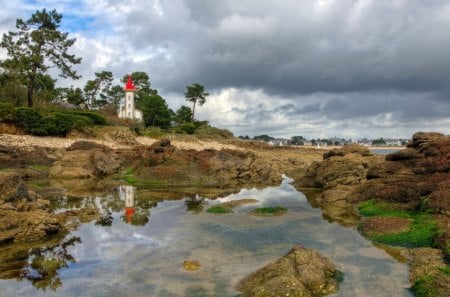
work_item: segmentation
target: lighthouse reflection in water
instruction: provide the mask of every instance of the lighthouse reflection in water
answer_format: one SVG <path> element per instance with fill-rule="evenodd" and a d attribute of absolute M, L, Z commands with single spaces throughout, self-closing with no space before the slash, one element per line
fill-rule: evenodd
<path fill-rule="evenodd" d="M 144 225 L 148 222 L 150 213 L 149 209 L 143 208 L 136 205 L 136 188 L 131 186 L 123 185 L 118 188 L 118 191 L 120 199 L 125 202 L 124 212 L 122 217 L 124 222 L 129 224 L 136 225 Z"/>

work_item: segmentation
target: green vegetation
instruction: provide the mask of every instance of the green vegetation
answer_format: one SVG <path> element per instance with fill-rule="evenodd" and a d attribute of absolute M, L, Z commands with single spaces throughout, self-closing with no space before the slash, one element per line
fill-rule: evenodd
<path fill-rule="evenodd" d="M 381 146 L 386 145 L 386 141 L 382 138 L 378 138 L 380 139 L 376 139 L 372 140 L 372 145 L 377 146 Z"/>
<path fill-rule="evenodd" d="M 379 216 L 382 217 L 399 217 L 408 218 L 415 213 L 411 212 L 407 212 L 395 209 L 390 203 L 375 200 L 374 198 L 370 200 L 364 201 L 359 204 L 358 209 L 361 215 L 365 217 Z"/>
<path fill-rule="evenodd" d="M 12 103 L 6 102 L 0 102 L 0 121 L 12 121 L 14 118 L 14 113 L 15 107 Z"/>
<path fill-rule="evenodd" d="M 76 79 L 80 78 L 72 68 L 76 64 L 80 63 L 81 59 L 67 53 L 76 40 L 68 38 L 68 33 L 59 31 L 63 15 L 54 10 L 48 11 L 44 9 L 36 11 L 28 20 L 16 19 L 16 30 L 3 35 L 0 46 L 6 50 L 7 58 L 0 61 L 0 122 L 12 123 L 23 128 L 26 133 L 43 136 L 50 135 L 63 136 L 73 129 L 84 131 L 84 128 L 94 125 L 105 125 L 107 120 L 98 113 L 108 116 L 108 123 L 126 126 L 143 135 L 159 137 L 169 133 L 186 134 L 198 134 L 203 137 L 230 136 L 231 132 L 211 127 L 208 123 L 194 120 L 195 106 L 204 104 L 209 93 L 205 92 L 204 86 L 197 83 L 187 86 L 185 94 L 186 100 L 193 103 L 193 109 L 183 105 L 175 112 L 169 108 L 165 99 L 159 95 L 157 89 L 152 89 L 149 76 L 146 72 L 136 71 L 122 77 L 121 82 L 126 83 L 130 78 L 136 88 L 135 99 L 136 106 L 143 114 L 143 122 L 136 126 L 133 120 L 117 119 L 117 110 L 124 97 L 123 85 L 113 85 L 114 78 L 112 71 L 95 72 L 91 79 L 86 80 L 84 87 L 55 87 L 56 80 L 48 73 L 50 68 L 55 68 L 60 71 L 60 77 Z M 145 131 L 148 127 L 160 129 L 157 133 L 153 130 Z M 100 113 L 88 111 L 98 109 Z M 26 104 L 29 108 L 16 109 L 25 106 Z M 32 109 L 32 107 L 42 107 L 39 109 Z"/>
<path fill-rule="evenodd" d="M 70 131 L 74 129 L 83 131 L 87 127 L 95 125 L 105 125 L 106 121 L 102 116 L 92 111 L 85 111 L 69 109 L 40 109 L 23 107 L 15 108 L 14 114 L 15 112 L 14 120 L 19 126 L 23 127 L 26 132 L 31 134 L 44 136 L 49 135 L 59 135 L 64 136 Z"/>
<path fill-rule="evenodd" d="M 450 266 L 446 266 L 444 267 L 437 268 L 439 269 L 439 271 L 448 276 L 450 276 Z"/>
<path fill-rule="evenodd" d="M 283 207 L 277 206 L 275 207 L 271 207 L 257 208 L 251 211 L 251 214 L 262 216 L 276 216 L 284 214 L 288 211 L 288 209 Z"/>
<path fill-rule="evenodd" d="M 439 297 L 439 294 L 435 284 L 435 276 L 431 275 L 426 275 L 416 280 L 412 287 L 412 289 L 417 297 Z"/>
<path fill-rule="evenodd" d="M 226 207 L 218 206 L 214 206 L 212 207 L 207 209 L 207 212 L 215 214 L 224 214 L 233 212 L 230 208 Z"/>
<path fill-rule="evenodd" d="M 16 24 L 17 32 L 11 32 L 3 35 L 1 46 L 7 51 L 8 59 L 2 61 L 1 65 L 5 71 L 6 75 L 17 84 L 22 86 L 26 89 L 28 106 L 32 107 L 34 103 L 34 92 L 38 89 L 43 87 L 45 93 L 48 86 L 54 85 L 54 81 L 46 73 L 50 68 L 55 67 L 61 71 L 60 76 L 78 79 L 79 77 L 75 71 L 71 69 L 71 65 L 80 63 L 82 59 L 69 54 L 68 51 L 77 39 L 68 39 L 68 33 L 64 33 L 58 30 L 63 16 L 55 11 L 57 10 L 48 11 L 44 9 L 41 11 L 37 10 L 28 20 L 17 19 Z"/>
<path fill-rule="evenodd" d="M 195 118 L 195 109 L 197 102 L 201 107 L 206 101 L 206 97 L 209 96 L 209 93 L 205 92 L 204 88 L 205 87 L 197 83 L 195 83 L 190 86 L 188 86 L 187 85 L 185 94 L 186 100 L 193 103 L 192 114 L 191 122 L 192 121 L 193 122 Z"/>
<path fill-rule="evenodd" d="M 261 135 L 255 136 L 254 135 L 253 140 L 260 140 L 268 142 L 275 139 L 275 138 L 265 134 Z"/>
<path fill-rule="evenodd" d="M 370 239 L 376 242 L 390 245 L 412 247 L 434 247 L 435 245 L 434 239 L 438 234 L 438 229 L 436 223 L 429 214 L 421 212 L 402 211 L 394 209 L 389 203 L 371 200 L 360 203 L 359 210 L 361 215 L 367 217 L 394 217 L 407 218 L 411 219 L 411 222 L 409 230 L 404 232 L 389 234 L 367 235 Z"/>
<path fill-rule="evenodd" d="M 50 181 L 47 179 L 43 180 L 36 180 L 30 181 L 29 180 L 28 185 L 36 189 L 43 189 L 50 186 Z"/>
<path fill-rule="evenodd" d="M 134 169 L 130 168 L 127 168 L 124 173 L 123 180 L 129 184 L 139 189 L 146 189 L 159 188 L 165 186 L 164 182 L 159 179 L 155 178 L 139 178 L 135 173 Z"/>

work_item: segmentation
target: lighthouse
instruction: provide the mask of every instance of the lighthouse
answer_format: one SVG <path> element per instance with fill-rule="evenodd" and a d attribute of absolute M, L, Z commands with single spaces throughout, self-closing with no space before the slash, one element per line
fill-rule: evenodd
<path fill-rule="evenodd" d="M 141 111 L 135 108 L 135 94 L 137 90 L 133 83 L 131 76 L 132 75 L 128 75 L 128 79 L 124 88 L 125 94 L 125 99 L 123 105 L 120 105 L 118 114 L 119 118 L 125 118 L 134 119 L 140 121 L 142 121 L 143 116 Z"/>

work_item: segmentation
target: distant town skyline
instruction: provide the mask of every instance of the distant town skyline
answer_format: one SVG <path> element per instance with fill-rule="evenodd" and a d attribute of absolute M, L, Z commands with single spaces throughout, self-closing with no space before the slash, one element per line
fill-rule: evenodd
<path fill-rule="evenodd" d="M 38 9 L 54 9 L 63 14 L 61 30 L 78 39 L 72 51 L 84 60 L 75 68 L 84 78 L 72 82 L 59 79 L 58 84 L 81 86 L 97 72 L 105 70 L 112 71 L 118 81 L 125 74 L 135 71 L 148 72 L 152 84 L 175 110 L 182 104 L 189 106 L 182 95 L 187 85 L 200 82 L 210 94 L 205 105 L 196 109 L 196 119 L 209 121 L 212 125 L 230 130 L 236 135 L 287 137 L 301 135 L 307 138 L 324 138 L 336 136 L 346 138 L 410 138 L 416 131 L 436 131 L 450 135 L 450 33 L 450 2 L 442 0 L 419 1 L 388 0 L 332 0 L 288 1 L 225 0 L 221 1 L 195 0 L 104 1 L 72 0 L 19 0 L 3 2 L 0 14 L 0 33 L 15 30 L 15 18 L 27 19 Z M 5 58 L 5 52 L 0 48 L 0 59 Z"/>

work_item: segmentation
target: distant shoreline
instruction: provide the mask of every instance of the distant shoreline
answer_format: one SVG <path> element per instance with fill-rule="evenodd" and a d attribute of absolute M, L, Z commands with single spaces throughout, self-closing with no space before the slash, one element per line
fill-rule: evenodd
<path fill-rule="evenodd" d="M 364 146 L 371 150 L 401 150 L 406 148 L 406 146 Z M 300 146 L 298 147 L 313 148 L 317 149 L 326 150 L 339 149 L 343 147 L 344 146 L 337 146 L 333 145 L 329 146 L 320 146 L 320 147 L 309 145 L 303 145 L 305 146 Z"/>

